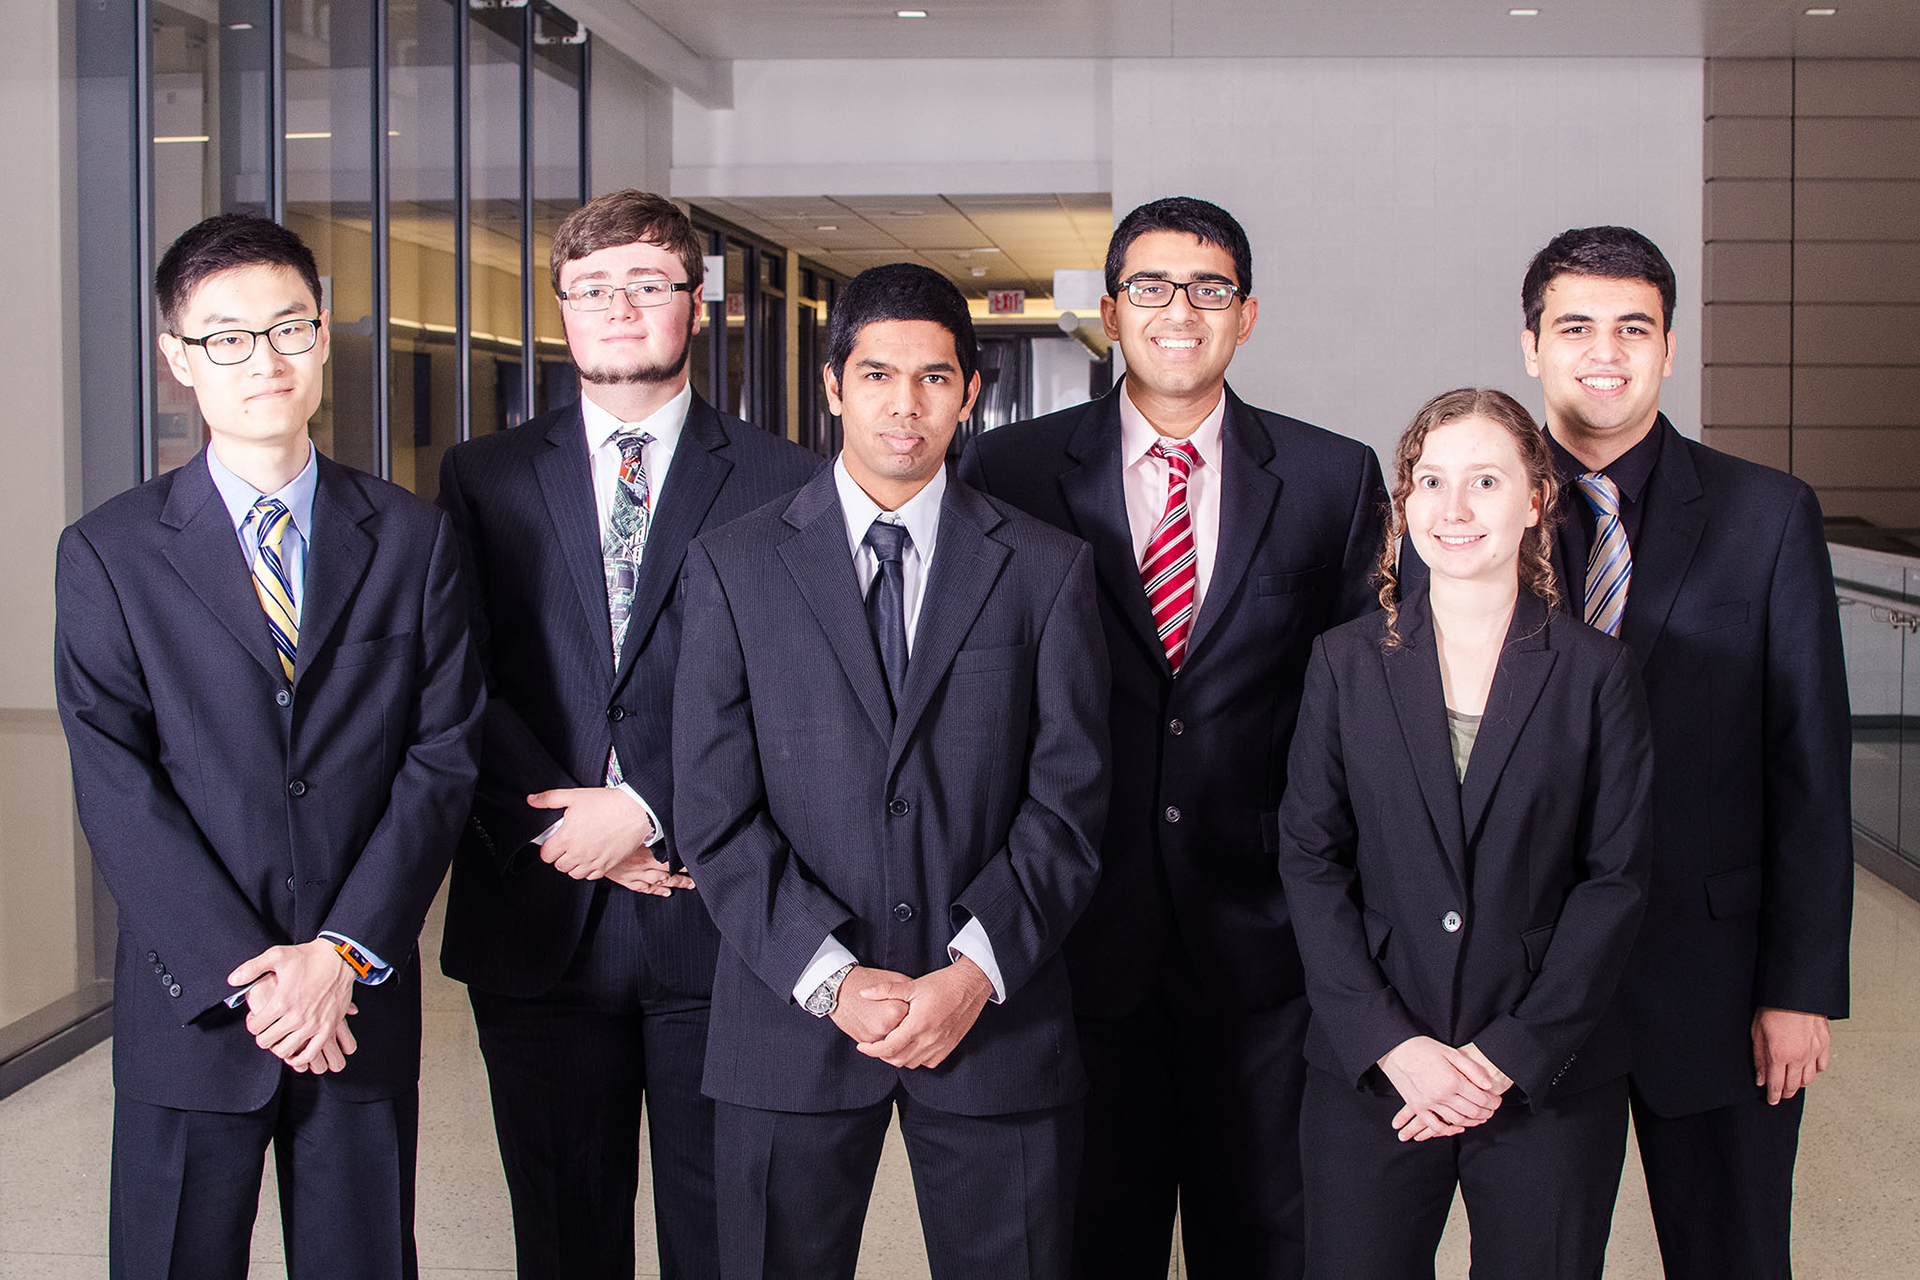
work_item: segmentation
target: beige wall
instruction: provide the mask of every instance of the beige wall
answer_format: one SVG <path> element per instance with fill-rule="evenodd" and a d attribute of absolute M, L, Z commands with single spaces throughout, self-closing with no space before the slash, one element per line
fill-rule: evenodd
<path fill-rule="evenodd" d="M 1828 517 L 1859 517 L 1887 527 L 1920 527 L 1920 342 L 1913 336 L 1920 317 L 1920 60 L 1709 60 L 1706 75 L 1705 225 L 1707 302 L 1704 418 L 1708 443 L 1800 475 L 1816 488 Z"/>

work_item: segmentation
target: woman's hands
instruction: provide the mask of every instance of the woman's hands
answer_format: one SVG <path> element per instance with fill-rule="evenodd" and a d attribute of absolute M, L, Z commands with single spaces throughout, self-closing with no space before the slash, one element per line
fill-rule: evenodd
<path fill-rule="evenodd" d="M 1406 1103 L 1391 1121 L 1401 1141 L 1421 1141 L 1433 1137 L 1453 1136 L 1492 1117 L 1513 1081 L 1471 1043 L 1456 1049 L 1427 1036 L 1413 1036 L 1380 1058 L 1378 1064 Z"/>

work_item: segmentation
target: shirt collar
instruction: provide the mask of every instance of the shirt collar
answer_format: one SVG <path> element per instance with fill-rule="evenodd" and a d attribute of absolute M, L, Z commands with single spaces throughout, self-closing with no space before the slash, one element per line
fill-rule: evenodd
<path fill-rule="evenodd" d="M 309 440 L 309 455 L 305 466 L 295 478 L 274 494 L 264 495 L 224 465 L 210 444 L 205 451 L 209 474 L 227 509 L 236 532 L 241 528 L 255 503 L 263 496 L 273 497 L 286 506 L 303 541 L 311 543 L 312 512 L 317 486 L 317 452 Z"/>
<path fill-rule="evenodd" d="M 937 536 L 942 500 L 947 487 L 946 469 L 944 464 L 921 490 L 891 514 L 907 529 L 913 548 L 919 552 L 923 564 L 930 564 Z M 873 520 L 885 513 L 852 478 L 841 455 L 834 463 L 834 480 L 844 515 L 851 552 L 857 555 Z"/>
<path fill-rule="evenodd" d="M 1637 503 L 1645 489 L 1659 460 L 1666 419 L 1661 414 L 1644 437 L 1599 472 L 1614 482 L 1624 501 Z M 1578 476 L 1589 473 L 1589 469 L 1557 440 L 1549 429 L 1546 434 L 1563 490 Z"/>
<path fill-rule="evenodd" d="M 1130 468 L 1144 458 L 1155 443 L 1172 438 L 1160 434 L 1131 399 L 1130 389 L 1124 380 L 1119 402 L 1121 430 L 1122 470 Z M 1226 400 L 1224 386 L 1218 401 L 1197 429 L 1187 439 L 1196 449 L 1203 465 L 1218 469 L 1221 459 L 1223 425 Z"/>
<path fill-rule="evenodd" d="M 606 445 L 615 433 L 630 428 L 637 428 L 651 435 L 655 443 L 671 454 L 683 429 L 691 405 L 692 391 L 690 381 L 668 402 L 646 418 L 636 423 L 626 423 L 583 394 L 579 402 L 587 446 L 590 453 Z"/>

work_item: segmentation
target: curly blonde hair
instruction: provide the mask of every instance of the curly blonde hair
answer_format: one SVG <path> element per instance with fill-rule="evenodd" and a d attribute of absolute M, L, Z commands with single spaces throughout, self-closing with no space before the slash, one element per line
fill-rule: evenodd
<path fill-rule="evenodd" d="M 1385 514 L 1385 535 L 1376 576 L 1379 600 L 1386 614 L 1386 646 L 1395 648 L 1402 642 L 1398 629 L 1399 582 L 1398 550 L 1406 531 L 1405 503 L 1413 484 L 1413 469 L 1423 451 L 1427 436 L 1437 427 L 1467 418 L 1482 417 L 1505 429 L 1516 445 L 1531 491 L 1539 497 L 1541 514 L 1538 524 L 1523 535 L 1518 554 L 1519 581 L 1552 608 L 1558 607 L 1559 595 L 1551 562 L 1551 548 L 1559 517 L 1559 490 L 1546 438 L 1527 410 L 1506 393 L 1490 388 L 1462 388 L 1436 395 L 1418 410 L 1400 438 L 1394 456 L 1390 505 Z"/>

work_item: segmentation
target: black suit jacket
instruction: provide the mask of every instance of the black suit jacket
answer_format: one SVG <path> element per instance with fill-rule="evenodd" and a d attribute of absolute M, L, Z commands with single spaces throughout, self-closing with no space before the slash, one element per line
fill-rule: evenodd
<path fill-rule="evenodd" d="M 490 693 L 473 815 L 455 858 L 441 964 L 449 976 L 498 994 L 531 997 L 553 986 L 578 947 L 595 886 L 552 869 L 528 844 L 555 816 L 526 805 L 525 796 L 548 789 L 602 786 L 609 746 L 617 746 L 627 781 L 649 803 L 665 828 L 666 857 L 678 858 L 672 815 L 671 693 L 680 646 L 681 607 L 676 589 L 690 539 L 797 487 L 821 464 L 816 454 L 722 414 L 695 396 L 656 502 L 617 675 L 613 658 L 600 529 L 579 405 L 559 408 L 510 430 L 457 445 L 444 456 L 440 499 L 460 537 L 473 589 L 473 626 Z M 702 995 L 709 989 L 718 941 L 695 893 L 646 900 L 642 945 L 653 974 L 679 991 Z"/>
<path fill-rule="evenodd" d="M 1380 545 L 1383 490 L 1377 463 L 1366 445 L 1245 404 L 1228 389 L 1223 432 L 1224 468 L 1218 551 L 1180 676 L 1174 679 L 1155 629 L 1132 548 L 1121 478 L 1119 403 L 1124 384 L 1099 401 L 979 436 L 960 467 L 968 482 L 1092 543 L 1098 570 L 1101 619 L 1112 661 L 1111 719 L 1113 778 L 1100 890 L 1067 945 L 1078 1011 L 1104 1017 L 1128 1012 L 1150 993 L 1170 946 L 1191 957 L 1197 1001 L 1243 1009 L 1271 1006 L 1305 989 L 1285 899 L 1275 867 L 1277 811 L 1286 786 L 1286 759 L 1311 640 L 1328 627 L 1376 606 L 1368 581 Z"/>
<path fill-rule="evenodd" d="M 353 938 L 396 969 L 384 984 L 355 987 L 357 1051 L 325 1085 L 354 1100 L 393 1096 L 417 1081 L 421 1027 L 417 935 L 450 856 L 472 790 L 482 681 L 469 643 L 457 548 L 446 518 L 402 489 L 320 457 L 294 682 L 288 686 L 232 522 L 201 454 L 180 468 L 108 501 L 66 530 L 58 544 L 56 681 L 82 828 L 120 910 L 113 1035 L 116 1087 L 145 1102 L 181 1109 L 239 1112 L 264 1107 L 280 1083 L 281 1061 L 255 1045 L 241 1011 L 225 1008 L 230 970 L 272 945 L 313 940 L 324 929 Z"/>
<path fill-rule="evenodd" d="M 1092 895 L 1106 791 L 1104 701 L 1107 673 L 1094 604 L 1092 557 L 1085 545 L 951 480 L 896 718 L 865 612 L 832 471 L 824 471 L 796 495 L 697 542 L 687 558 L 687 641 L 675 696 L 676 816 L 682 848 L 725 940 L 715 981 L 704 1089 L 713 1098 L 758 1108 L 816 1112 L 873 1105 L 900 1087 L 935 1110 L 988 1116 L 1057 1106 L 1084 1089 L 1060 941 Z M 917 976 L 948 965 L 947 944 L 970 917 L 984 928 L 1003 976 L 1005 1003 L 988 1005 L 966 1038 L 938 1068 L 903 1071 L 862 1055 L 830 1019 L 817 1019 L 796 1004 L 791 990 L 830 931 L 865 964 Z"/>
<path fill-rule="evenodd" d="M 1653 772 L 1645 698 L 1626 647 L 1521 591 L 1463 781 L 1456 775 L 1435 637 L 1424 593 L 1411 591 L 1398 619 L 1402 645 L 1386 648 L 1384 613 L 1328 631 L 1314 646 L 1282 812 L 1281 869 L 1307 971 L 1313 1018 L 1306 1046 L 1309 1061 L 1349 1081 L 1392 1092 L 1374 1063 L 1411 1036 L 1427 1035 L 1456 1046 L 1472 1041 L 1540 1107 L 1554 1089 L 1567 1093 L 1619 1077 L 1628 1067 L 1629 1045 L 1613 996 L 1644 908 L 1650 857 L 1649 798 Z"/>
<path fill-rule="evenodd" d="M 1852 889 L 1849 711 L 1836 601 L 1818 501 L 1806 484 L 1781 472 L 1726 455 L 1680 436 L 1662 415 L 1653 429 L 1664 437 L 1648 486 L 1621 635 L 1640 665 L 1651 711 L 1657 770 L 1653 796 L 1654 867 L 1648 915 L 1621 989 L 1635 1039 L 1634 1082 L 1657 1113 L 1679 1116 L 1731 1104 L 1753 1094 L 1750 1022 L 1758 1005 L 1846 1017 Z M 1585 564 L 1569 565 L 1557 549 L 1555 566 L 1573 603 L 1582 598 Z"/>

